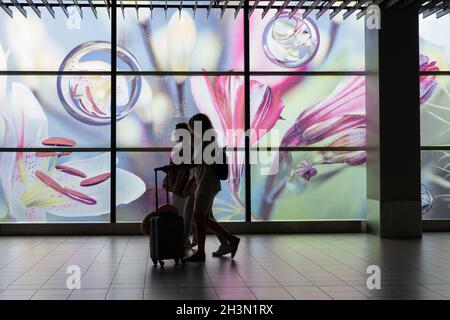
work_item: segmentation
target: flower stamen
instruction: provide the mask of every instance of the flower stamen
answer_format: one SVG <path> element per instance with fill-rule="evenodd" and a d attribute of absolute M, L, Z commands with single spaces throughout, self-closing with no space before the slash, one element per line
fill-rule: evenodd
<path fill-rule="evenodd" d="M 64 165 L 57 165 L 55 168 L 60 171 L 67 174 L 80 177 L 82 178 L 86 178 L 87 176 L 85 173 L 77 169 Z"/>
<path fill-rule="evenodd" d="M 99 184 L 105 181 L 110 178 L 111 174 L 109 173 L 104 173 L 81 181 L 80 186 L 87 187 L 87 186 L 91 186 Z"/>
<path fill-rule="evenodd" d="M 65 138 L 57 137 L 52 137 L 44 140 L 42 142 L 43 145 L 55 146 L 68 147 L 72 147 L 76 145 L 76 143 L 74 140 Z"/>
<path fill-rule="evenodd" d="M 96 200 L 82 193 L 72 189 L 66 188 L 65 189 L 65 195 L 79 202 L 90 205 L 94 205 L 98 202 Z"/>

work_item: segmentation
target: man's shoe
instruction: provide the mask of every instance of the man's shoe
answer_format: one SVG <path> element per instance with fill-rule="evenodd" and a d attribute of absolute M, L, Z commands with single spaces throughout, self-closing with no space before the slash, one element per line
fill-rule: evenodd
<path fill-rule="evenodd" d="M 232 253 L 232 247 L 229 245 L 225 245 L 221 244 L 218 249 L 218 250 L 212 253 L 212 256 L 215 257 L 221 257 L 227 254 Z"/>
<path fill-rule="evenodd" d="M 194 254 L 188 258 L 183 261 L 190 262 L 205 262 L 205 255 L 201 255 L 197 253 Z"/>

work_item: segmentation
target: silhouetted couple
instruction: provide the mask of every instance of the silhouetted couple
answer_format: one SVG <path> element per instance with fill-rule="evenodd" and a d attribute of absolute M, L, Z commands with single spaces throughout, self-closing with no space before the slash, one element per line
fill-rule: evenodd
<path fill-rule="evenodd" d="M 177 175 L 183 175 L 177 181 L 182 181 L 183 196 L 174 195 L 174 205 L 183 212 L 185 228 L 186 247 L 194 247 L 197 241 L 197 252 L 185 260 L 198 263 L 205 261 L 205 242 L 208 228 L 218 236 L 221 244 L 218 250 L 213 252 L 213 256 L 219 257 L 230 253 L 233 259 L 239 246 L 240 239 L 233 235 L 215 220 L 212 209 L 213 203 L 216 196 L 221 190 L 220 180 L 223 176 L 223 168 L 227 169 L 226 155 L 221 154 L 224 150 L 217 144 L 217 135 L 208 116 L 204 114 L 195 114 L 187 124 L 182 123 L 177 125 L 177 129 L 183 129 L 189 133 L 188 146 L 182 144 L 187 141 L 178 141 L 171 155 L 183 156 L 182 152 L 190 152 L 189 161 L 185 161 L 181 164 L 177 164 L 165 167 L 166 171 L 175 170 Z M 195 236 L 191 244 L 190 236 L 192 232 Z M 213 157 L 208 159 L 208 153 Z"/>

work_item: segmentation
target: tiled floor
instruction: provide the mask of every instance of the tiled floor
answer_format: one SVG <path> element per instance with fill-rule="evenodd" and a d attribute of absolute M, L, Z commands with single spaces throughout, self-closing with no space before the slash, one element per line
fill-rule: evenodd
<path fill-rule="evenodd" d="M 164 268 L 154 266 L 149 260 L 148 237 L 0 237 L 0 299 L 450 299 L 450 234 L 425 234 L 421 241 L 402 241 L 384 240 L 365 234 L 323 235 L 242 236 L 241 246 L 235 260 L 208 257 L 205 264 L 175 265 L 169 260 Z M 378 265 L 381 269 L 381 290 L 369 290 L 366 286 L 367 277 L 366 270 L 369 265 Z M 71 265 L 79 266 L 81 273 L 81 289 L 67 289 L 68 269 Z M 208 237 L 207 249 L 210 253 L 217 245 L 215 237 Z"/>

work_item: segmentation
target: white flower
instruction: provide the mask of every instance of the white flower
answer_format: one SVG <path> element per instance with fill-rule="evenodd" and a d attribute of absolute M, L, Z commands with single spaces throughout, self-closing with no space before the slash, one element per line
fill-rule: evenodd
<path fill-rule="evenodd" d="M 25 222 L 30 221 L 43 222 L 46 218 L 46 213 L 69 217 L 102 215 L 110 212 L 110 179 L 94 185 L 84 187 L 79 184 L 84 179 L 56 169 L 56 164 L 63 165 L 82 172 L 89 178 L 110 172 L 110 153 L 105 153 L 85 159 L 63 162 L 64 157 L 38 157 L 31 153 L 13 152 L 2 152 L 0 156 L 0 176 L 3 198 L 6 202 L 7 212 L 2 212 L 0 217 L 12 221 Z M 20 83 L 12 83 L 11 105 L 0 104 L 0 142 L 2 147 L 35 147 L 41 145 L 42 141 L 48 138 L 48 122 L 45 114 L 36 98 L 28 87 Z M 116 205 L 126 204 L 140 197 L 147 190 L 144 183 L 139 177 L 118 167 L 116 171 L 117 189 L 117 198 Z M 91 203 L 86 203 L 83 199 L 92 199 Z"/>
<path fill-rule="evenodd" d="M 151 43 L 159 65 L 164 69 L 174 71 L 188 71 L 190 67 L 191 58 L 197 37 L 197 31 L 195 23 L 190 13 L 182 9 L 181 13 L 177 12 L 173 13 L 166 28 L 158 29 L 153 35 Z M 185 76 L 176 76 L 175 80 L 179 83 L 183 82 L 186 78 Z"/>
<path fill-rule="evenodd" d="M 32 15 L 25 17 L 21 15 L 15 15 L 14 19 L 10 19 L 2 32 L 5 32 L 11 52 L 17 66 L 21 70 L 53 70 L 59 66 L 60 59 L 63 55 L 59 48 L 49 36 L 45 26 L 39 18 Z M 35 81 L 38 86 L 40 79 Z M 42 49 L 45 45 L 45 50 Z"/>
<path fill-rule="evenodd" d="M 0 44 L 0 70 L 3 71 L 7 70 L 7 60 L 9 53 L 5 53 L 1 43 Z M 3 103 L 6 97 L 6 86 L 7 84 L 6 80 L 6 76 L 0 76 L 0 104 Z"/>

